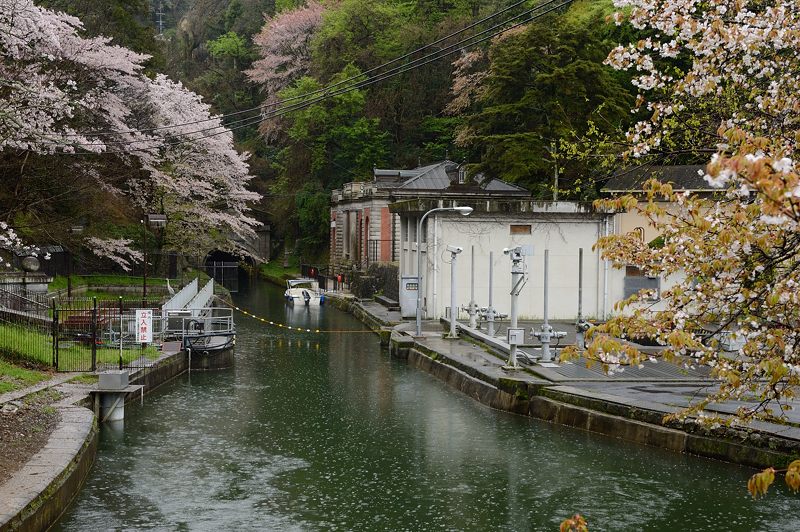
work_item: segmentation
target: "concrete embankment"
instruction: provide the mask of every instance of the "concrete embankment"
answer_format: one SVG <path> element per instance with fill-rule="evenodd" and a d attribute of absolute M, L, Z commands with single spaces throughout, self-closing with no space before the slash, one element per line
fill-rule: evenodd
<path fill-rule="evenodd" d="M 96 454 L 98 435 L 98 406 L 89 394 L 90 387 L 67 384 L 60 385 L 55 388 L 66 391 L 66 396 L 54 405 L 60 415 L 59 423 L 49 438 L 46 446 L 8 480 L 0 486 L 0 532 L 12 531 L 42 531 L 53 525 L 78 493 L 90 470 Z M 152 365 L 135 371 L 130 378 L 131 384 L 143 385 L 145 394 L 181 374 L 189 369 L 189 358 L 184 350 L 165 354 Z M 130 394 L 127 400 L 136 400 L 139 396 Z"/>
<path fill-rule="evenodd" d="M 626 372 L 625 376 L 608 376 L 600 372 L 590 373 L 577 363 L 573 365 L 533 365 L 522 370 L 508 371 L 501 369 L 506 358 L 495 347 L 472 338 L 453 340 L 442 338 L 442 325 L 426 321 L 422 338 L 410 334 L 412 323 L 400 323 L 399 315 L 371 302 L 360 302 L 351 298 L 334 296 L 329 299 L 335 306 L 351 313 L 383 336 L 389 335 L 389 350 L 392 356 L 407 360 L 410 365 L 432 374 L 452 387 L 491 407 L 634 442 L 755 467 L 782 466 L 800 456 L 800 430 L 799 426 L 758 422 L 742 427 L 712 427 L 692 419 L 666 422 L 664 417 L 686 407 L 691 397 L 702 397 L 715 382 L 696 373 L 674 371 L 664 362 L 657 370 L 651 367 Z M 735 406 L 721 405 L 718 413 L 723 415 L 734 410 Z"/>

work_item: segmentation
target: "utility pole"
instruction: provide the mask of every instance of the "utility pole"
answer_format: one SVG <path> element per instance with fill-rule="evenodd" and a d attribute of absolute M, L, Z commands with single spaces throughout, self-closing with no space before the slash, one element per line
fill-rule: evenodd
<path fill-rule="evenodd" d="M 551 144 L 551 155 L 553 159 L 554 169 L 554 180 L 553 197 L 553 201 L 558 201 L 559 186 L 559 182 L 558 163 L 556 152 L 556 146 L 555 142 Z"/>
<path fill-rule="evenodd" d="M 164 25 L 163 20 L 163 2 L 159 1 L 158 10 L 155 14 L 158 18 L 157 22 L 158 28 L 158 35 L 163 36 Z"/>

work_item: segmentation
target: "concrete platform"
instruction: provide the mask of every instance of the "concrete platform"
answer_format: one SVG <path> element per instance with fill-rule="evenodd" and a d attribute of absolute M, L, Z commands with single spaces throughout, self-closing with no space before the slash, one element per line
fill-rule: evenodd
<path fill-rule="evenodd" d="M 710 427 L 690 418 L 684 422 L 664 420 L 665 416 L 676 413 L 714 392 L 719 384 L 710 377 L 709 369 L 692 364 L 691 358 L 682 367 L 663 361 L 646 361 L 639 367 L 627 367 L 622 371 L 607 374 L 599 364 L 582 359 L 569 363 L 523 364 L 516 370 L 505 369 L 508 347 L 503 334 L 505 324 L 498 327 L 495 337 L 489 337 L 484 330 L 471 330 L 459 321 L 460 339 L 447 339 L 444 332 L 450 328 L 447 320 L 425 320 L 419 338 L 413 321 L 400 322 L 392 328 L 390 352 L 490 406 L 643 443 L 754 466 L 782 465 L 800 456 L 800 401 L 791 401 L 786 424 L 754 422 L 744 427 Z M 729 416 L 742 406 L 755 406 L 755 402 L 726 402 L 710 405 L 706 410 L 709 415 Z M 575 329 L 571 323 L 555 323 L 554 327 L 569 332 L 562 344 L 574 343 Z M 386 308 L 375 304 L 375 315 L 367 315 L 367 320 L 386 320 Z M 374 305 L 360 303 L 359 312 L 371 314 Z M 519 322 L 527 330 L 540 326 L 539 322 Z M 535 344 L 519 349 L 530 352 L 538 348 Z M 659 348 L 645 347 L 645 351 L 654 352 Z"/>

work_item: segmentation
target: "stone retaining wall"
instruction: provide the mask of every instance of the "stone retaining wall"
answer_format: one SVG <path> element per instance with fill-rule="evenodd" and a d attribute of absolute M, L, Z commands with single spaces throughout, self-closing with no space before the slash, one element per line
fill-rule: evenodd
<path fill-rule="evenodd" d="M 48 529 L 60 516 L 68 506 L 88 475 L 96 455 L 98 429 L 96 420 L 91 411 L 80 406 L 59 407 L 61 418 L 58 425 L 51 435 L 46 446 L 27 463 L 7 482 L 0 486 L 0 531 L 39 531 Z"/>
<path fill-rule="evenodd" d="M 409 364 L 438 378 L 452 387 L 490 407 L 633 442 L 755 467 L 783 467 L 794 457 L 800 455 L 800 441 L 766 434 L 753 429 L 709 428 L 691 421 L 665 425 L 662 412 L 565 391 L 566 386 L 531 385 L 512 379 L 499 379 L 495 381 L 475 369 L 416 343 L 413 338 L 392 331 L 389 349 L 391 356 L 407 360 Z"/>
<path fill-rule="evenodd" d="M 96 454 L 98 430 L 96 414 L 100 405 L 93 405 L 89 395 L 75 401 L 74 405 L 59 407 L 61 418 L 47 445 L 7 482 L 0 486 L 0 532 L 15 531 L 37 531 L 46 530 L 55 523 L 79 491 L 91 468 Z M 157 361 L 153 366 L 139 370 L 130 379 L 131 384 L 144 384 L 146 394 L 188 370 L 189 362 L 187 353 L 182 351 Z M 127 401 L 137 400 L 138 394 L 129 394 Z"/>

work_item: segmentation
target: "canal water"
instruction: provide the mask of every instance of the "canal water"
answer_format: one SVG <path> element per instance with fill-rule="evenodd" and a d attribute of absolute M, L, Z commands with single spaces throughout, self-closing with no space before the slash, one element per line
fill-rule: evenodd
<path fill-rule="evenodd" d="M 114 530 L 476 530 L 557 530 L 561 520 L 580 511 L 594 530 L 799 530 L 800 498 L 780 486 L 762 500 L 753 501 L 745 490 L 750 469 L 632 444 L 489 409 L 381 351 L 377 338 L 350 316 L 335 309 L 292 309 L 285 306 L 280 289 L 260 282 L 238 297 L 238 304 L 270 319 L 297 326 L 355 332 L 319 335 L 281 330 L 238 315 L 237 360 L 232 370 L 184 375 L 146 397 L 143 406 L 127 406 L 123 430 L 102 427 L 97 460 L 81 493 L 55 529 L 67 531 Z"/>

